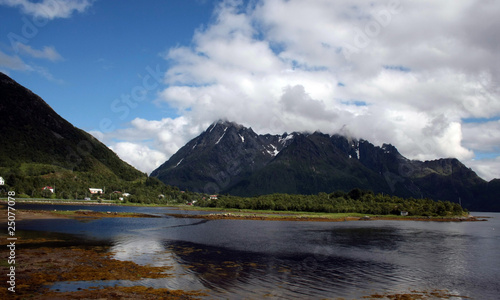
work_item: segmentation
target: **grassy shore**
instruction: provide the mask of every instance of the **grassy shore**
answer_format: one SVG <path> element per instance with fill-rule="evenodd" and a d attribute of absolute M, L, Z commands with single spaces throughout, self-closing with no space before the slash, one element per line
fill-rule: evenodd
<path fill-rule="evenodd" d="M 19 221 L 23 220 L 44 219 L 59 219 L 63 218 L 84 219 L 111 218 L 157 218 L 160 216 L 140 213 L 126 212 L 99 212 L 88 210 L 57 211 L 47 210 L 25 210 L 17 209 L 16 212 L 16 220 Z M 5 222 L 7 221 L 7 215 L 0 215 L 0 221 Z"/>
<path fill-rule="evenodd" d="M 282 221 L 326 221 L 330 222 L 351 221 L 389 220 L 410 221 L 432 221 L 451 222 L 474 221 L 486 221 L 484 219 L 468 215 L 452 216 L 441 217 L 417 216 L 385 215 L 376 215 L 357 213 L 332 213 L 310 212 L 284 211 L 237 209 L 226 209 L 205 207 L 189 206 L 183 206 L 182 209 L 195 211 L 214 212 L 211 214 L 167 214 L 174 217 L 186 218 L 221 219 L 234 219 L 257 220 Z"/>

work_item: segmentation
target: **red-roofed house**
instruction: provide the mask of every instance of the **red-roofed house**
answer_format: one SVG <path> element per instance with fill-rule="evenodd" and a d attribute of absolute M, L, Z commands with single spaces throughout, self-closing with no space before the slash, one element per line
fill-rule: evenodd
<path fill-rule="evenodd" d="M 54 188 L 53 188 L 49 186 L 45 186 L 42 190 L 50 190 L 50 192 L 54 193 Z"/>

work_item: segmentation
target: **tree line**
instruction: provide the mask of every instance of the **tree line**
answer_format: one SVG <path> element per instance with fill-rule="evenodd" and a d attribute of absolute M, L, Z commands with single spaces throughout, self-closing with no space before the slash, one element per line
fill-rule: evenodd
<path fill-rule="evenodd" d="M 348 192 L 339 191 L 328 194 L 326 193 L 319 193 L 315 195 L 307 195 L 275 194 L 265 195 L 254 197 L 238 197 L 229 195 L 221 196 L 214 200 L 204 199 L 197 201 L 195 205 L 202 207 L 263 210 L 309 212 L 340 213 L 358 213 L 380 215 L 399 215 L 402 211 L 414 216 L 437 216 L 462 215 L 465 211 L 458 203 L 454 203 L 447 201 L 436 201 L 429 199 L 404 198 L 383 194 L 375 194 L 371 191 L 367 191 L 356 188 Z"/>

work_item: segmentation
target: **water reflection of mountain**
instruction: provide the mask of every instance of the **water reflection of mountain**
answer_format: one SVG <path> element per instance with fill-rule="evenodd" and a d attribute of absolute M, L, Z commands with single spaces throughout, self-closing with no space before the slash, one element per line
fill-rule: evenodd
<path fill-rule="evenodd" d="M 366 260 L 351 259 L 334 255 L 315 255 L 301 254 L 281 256 L 235 250 L 225 248 L 202 245 L 194 243 L 169 241 L 165 245 L 190 272 L 196 275 L 204 286 L 214 291 L 236 293 L 240 296 L 245 297 L 267 296 L 293 298 L 304 296 L 316 297 L 351 296 L 368 287 L 372 288 L 377 281 L 383 286 L 387 286 L 387 278 L 381 274 L 397 273 L 396 266 L 386 263 L 376 263 Z M 397 278 L 392 278 L 393 282 L 397 285 Z"/>
<path fill-rule="evenodd" d="M 332 228 L 325 230 L 311 230 L 317 235 L 322 236 L 323 244 L 328 245 L 336 245 L 337 247 L 367 249 L 375 249 L 387 251 L 394 251 L 398 249 L 400 245 L 405 242 L 405 236 L 400 233 L 398 228 L 390 227 L 383 227 L 368 226 L 364 227 Z"/>

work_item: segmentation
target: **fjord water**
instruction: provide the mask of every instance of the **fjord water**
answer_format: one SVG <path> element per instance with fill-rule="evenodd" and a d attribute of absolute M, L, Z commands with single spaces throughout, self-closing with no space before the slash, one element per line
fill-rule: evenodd
<path fill-rule="evenodd" d="M 19 229 L 75 234 L 86 240 L 98 241 L 110 245 L 116 259 L 135 261 L 140 264 L 167 265 L 174 267 L 175 278 L 147 279 L 136 282 L 125 281 L 99 282 L 103 285 L 140 285 L 190 290 L 208 290 L 210 297 L 233 299 L 285 298 L 289 299 L 356 298 L 377 293 L 441 290 L 445 289 L 454 294 L 479 299 L 497 299 L 500 294 L 500 253 L 500 213 L 473 213 L 473 215 L 491 217 L 484 222 L 359 221 L 343 222 L 288 222 L 268 221 L 181 219 L 166 216 L 165 213 L 193 213 L 165 208 L 140 207 L 61 206 L 55 207 L 43 205 L 42 209 L 74 210 L 80 209 L 120 211 L 132 211 L 157 214 L 162 218 L 108 218 L 81 221 L 70 219 L 25 220 L 19 222 Z M 96 282 L 57 283 L 56 288 L 63 290 L 74 290 L 96 285 Z M 19 204 L 19 208 L 37 209 L 37 206 Z"/>

